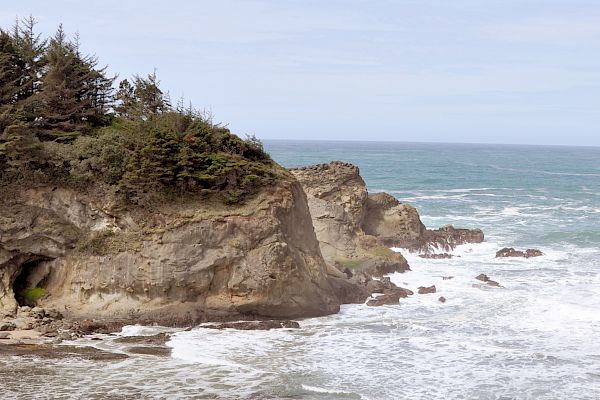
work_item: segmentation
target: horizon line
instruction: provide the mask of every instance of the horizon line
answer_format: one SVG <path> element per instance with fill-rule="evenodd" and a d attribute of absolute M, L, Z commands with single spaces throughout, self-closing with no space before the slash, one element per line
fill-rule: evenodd
<path fill-rule="evenodd" d="M 413 141 L 391 140 L 376 140 L 354 139 L 297 139 L 261 138 L 263 142 L 273 141 L 290 142 L 335 142 L 358 143 L 392 143 L 415 144 L 435 144 L 458 145 L 482 145 L 505 146 L 519 146 L 542 147 L 558 147 L 581 148 L 600 148 L 600 145 L 585 145 L 579 144 L 575 145 L 567 144 L 548 144 L 526 143 L 504 143 L 482 142 L 446 142 L 424 141 Z"/>

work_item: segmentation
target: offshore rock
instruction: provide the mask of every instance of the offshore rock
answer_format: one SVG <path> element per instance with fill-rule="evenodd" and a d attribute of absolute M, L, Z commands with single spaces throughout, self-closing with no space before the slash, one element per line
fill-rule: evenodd
<path fill-rule="evenodd" d="M 538 257 L 544 255 L 541 251 L 537 249 L 528 249 L 524 251 L 515 250 L 514 248 L 504 248 L 496 252 L 496 258 L 517 257 L 521 257 L 525 258 Z"/>
<path fill-rule="evenodd" d="M 482 281 L 486 283 L 491 286 L 499 287 L 500 285 L 497 281 L 491 280 L 488 276 L 484 274 L 481 274 L 477 276 L 476 275 L 475 279 Z"/>
<path fill-rule="evenodd" d="M 436 289 L 435 285 L 433 285 L 429 287 L 424 287 L 422 286 L 418 288 L 418 293 L 421 294 L 427 294 L 436 293 Z"/>

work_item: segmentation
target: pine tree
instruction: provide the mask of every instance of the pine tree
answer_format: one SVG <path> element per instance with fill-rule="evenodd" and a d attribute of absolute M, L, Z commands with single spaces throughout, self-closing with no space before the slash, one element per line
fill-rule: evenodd
<path fill-rule="evenodd" d="M 110 119 L 115 99 L 113 86 L 116 76 L 112 77 L 107 77 L 107 66 L 98 69 L 98 60 L 96 56 L 90 55 L 82 55 L 80 48 L 80 35 L 76 31 L 71 46 L 76 56 L 76 61 L 79 76 L 83 78 L 81 87 L 79 93 L 79 98 L 83 99 L 89 98 L 91 105 L 95 112 L 94 116 L 88 120 L 92 126 L 105 125 Z"/>
<path fill-rule="evenodd" d="M 135 96 L 138 102 L 139 112 L 143 119 L 147 119 L 152 115 L 162 113 L 170 110 L 171 106 L 168 93 L 165 94 L 160 88 L 160 81 L 159 81 L 155 70 L 152 74 L 148 74 L 147 78 L 143 78 L 137 75 L 134 77 L 135 87 Z"/>
<path fill-rule="evenodd" d="M 89 56 L 82 56 L 79 52 L 77 43 L 69 42 L 61 26 L 50 41 L 46 55 L 47 59 L 47 65 L 42 81 L 42 90 L 39 96 L 41 105 L 40 115 L 42 119 L 41 124 L 45 137 L 59 140 L 71 138 L 93 126 L 105 124 L 109 118 L 108 114 L 112 100 L 112 85 L 114 78 L 107 78 L 105 72 L 106 68 L 96 70 L 97 58 Z"/>
<path fill-rule="evenodd" d="M 0 135 L 6 127 L 16 120 L 16 115 L 15 106 L 18 94 L 21 88 L 20 84 L 23 65 L 22 61 L 19 56 L 13 40 L 7 32 L 0 30 Z"/>
<path fill-rule="evenodd" d="M 35 29 L 37 22 L 33 16 L 21 20 L 17 20 L 13 28 L 12 38 L 19 57 L 23 64 L 20 70 L 19 87 L 17 98 L 19 105 L 19 109 L 26 121 L 31 122 L 35 121 L 37 114 L 37 104 L 33 96 L 40 91 L 42 73 L 46 62 L 45 55 L 47 40 L 43 39 L 40 34 L 36 34 Z"/>
<path fill-rule="evenodd" d="M 118 89 L 115 95 L 115 111 L 117 116 L 129 119 L 134 119 L 134 110 L 136 106 L 137 100 L 135 96 L 135 88 L 126 78 L 119 83 Z"/>
<path fill-rule="evenodd" d="M 155 115 L 171 111 L 171 107 L 169 94 L 163 92 L 160 88 L 160 82 L 157 77 L 156 70 L 145 78 L 138 75 L 133 76 L 133 84 L 126 79 L 120 82 L 116 97 L 117 102 L 115 110 L 119 116 L 133 120 L 140 120 L 145 121 Z"/>

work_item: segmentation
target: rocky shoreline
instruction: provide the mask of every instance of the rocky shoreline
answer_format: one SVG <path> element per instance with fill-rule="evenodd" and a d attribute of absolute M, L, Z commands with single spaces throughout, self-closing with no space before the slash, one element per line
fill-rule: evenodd
<path fill-rule="evenodd" d="M 449 225 L 432 231 L 423 225 L 416 209 L 385 193 L 369 193 L 357 167 L 341 161 L 290 170 L 290 176 L 277 187 L 266 191 L 242 208 L 230 209 L 197 204 L 163 206 L 150 216 L 124 208 L 108 197 L 99 202 L 68 189 L 41 187 L 20 192 L 0 212 L 0 344 L 21 346 L 34 345 L 46 346 L 92 334 L 117 332 L 125 325 L 139 324 L 189 327 L 208 322 L 207 328 L 258 329 L 297 328 L 299 323 L 289 320 L 336 313 L 340 304 L 365 304 L 372 306 L 398 304 L 400 299 L 415 294 L 410 290 L 396 286 L 385 274 L 410 271 L 406 258 L 389 247 L 402 248 L 432 259 L 450 258 L 452 249 L 461 244 L 483 242 L 482 230 L 457 229 Z M 531 249 L 524 252 L 502 248 L 496 257 L 518 256 L 533 257 L 542 253 Z M 435 286 L 418 288 L 419 294 L 436 293 Z M 33 289 L 40 289 L 41 295 L 34 300 L 25 296 Z M 491 285 L 496 281 L 477 278 Z"/>

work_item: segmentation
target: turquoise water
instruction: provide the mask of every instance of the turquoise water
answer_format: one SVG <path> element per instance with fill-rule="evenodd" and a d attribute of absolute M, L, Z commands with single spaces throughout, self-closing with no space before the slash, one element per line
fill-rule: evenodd
<path fill-rule="evenodd" d="M 31 392 L 40 398 L 283 399 L 467 399 L 600 400 L 600 148 L 378 143 L 296 142 L 266 142 L 266 147 L 275 160 L 289 167 L 339 160 L 357 164 L 371 192 L 385 191 L 418 208 L 427 227 L 447 225 L 482 228 L 486 235 L 485 243 L 459 246 L 450 260 L 422 259 L 401 249 L 413 271 L 390 276 L 394 283 L 415 290 L 419 286 L 437 286 L 435 295 L 413 295 L 397 305 L 374 308 L 363 305 L 345 305 L 339 314 L 301 321 L 301 329 L 260 332 L 200 329 L 177 332 L 168 344 L 172 349 L 172 357 L 134 356 L 118 364 L 79 360 L 45 363 L 41 360 L 12 359 L 0 361 L 0 368 L 15 370 L 15 379 L 0 383 L 3 398 L 27 398 Z M 546 255 L 529 259 L 495 259 L 495 251 L 504 246 L 540 248 Z M 473 278 L 482 272 L 501 283 L 501 288 L 489 288 Z M 127 351 L 107 336 L 102 342 L 86 342 L 108 350 Z M 123 334 L 154 334 L 160 328 L 128 327 Z M 439 295 L 448 299 L 444 304 L 437 302 Z"/>
<path fill-rule="evenodd" d="M 386 191 L 404 202 L 415 205 L 423 216 L 427 225 L 436 226 L 452 223 L 467 227 L 481 227 L 490 237 L 501 237 L 509 245 L 573 244 L 579 246 L 600 246 L 600 148 L 540 146 L 354 142 L 267 141 L 265 146 L 275 160 L 288 168 L 337 160 L 351 162 L 359 167 L 370 192 Z"/>

